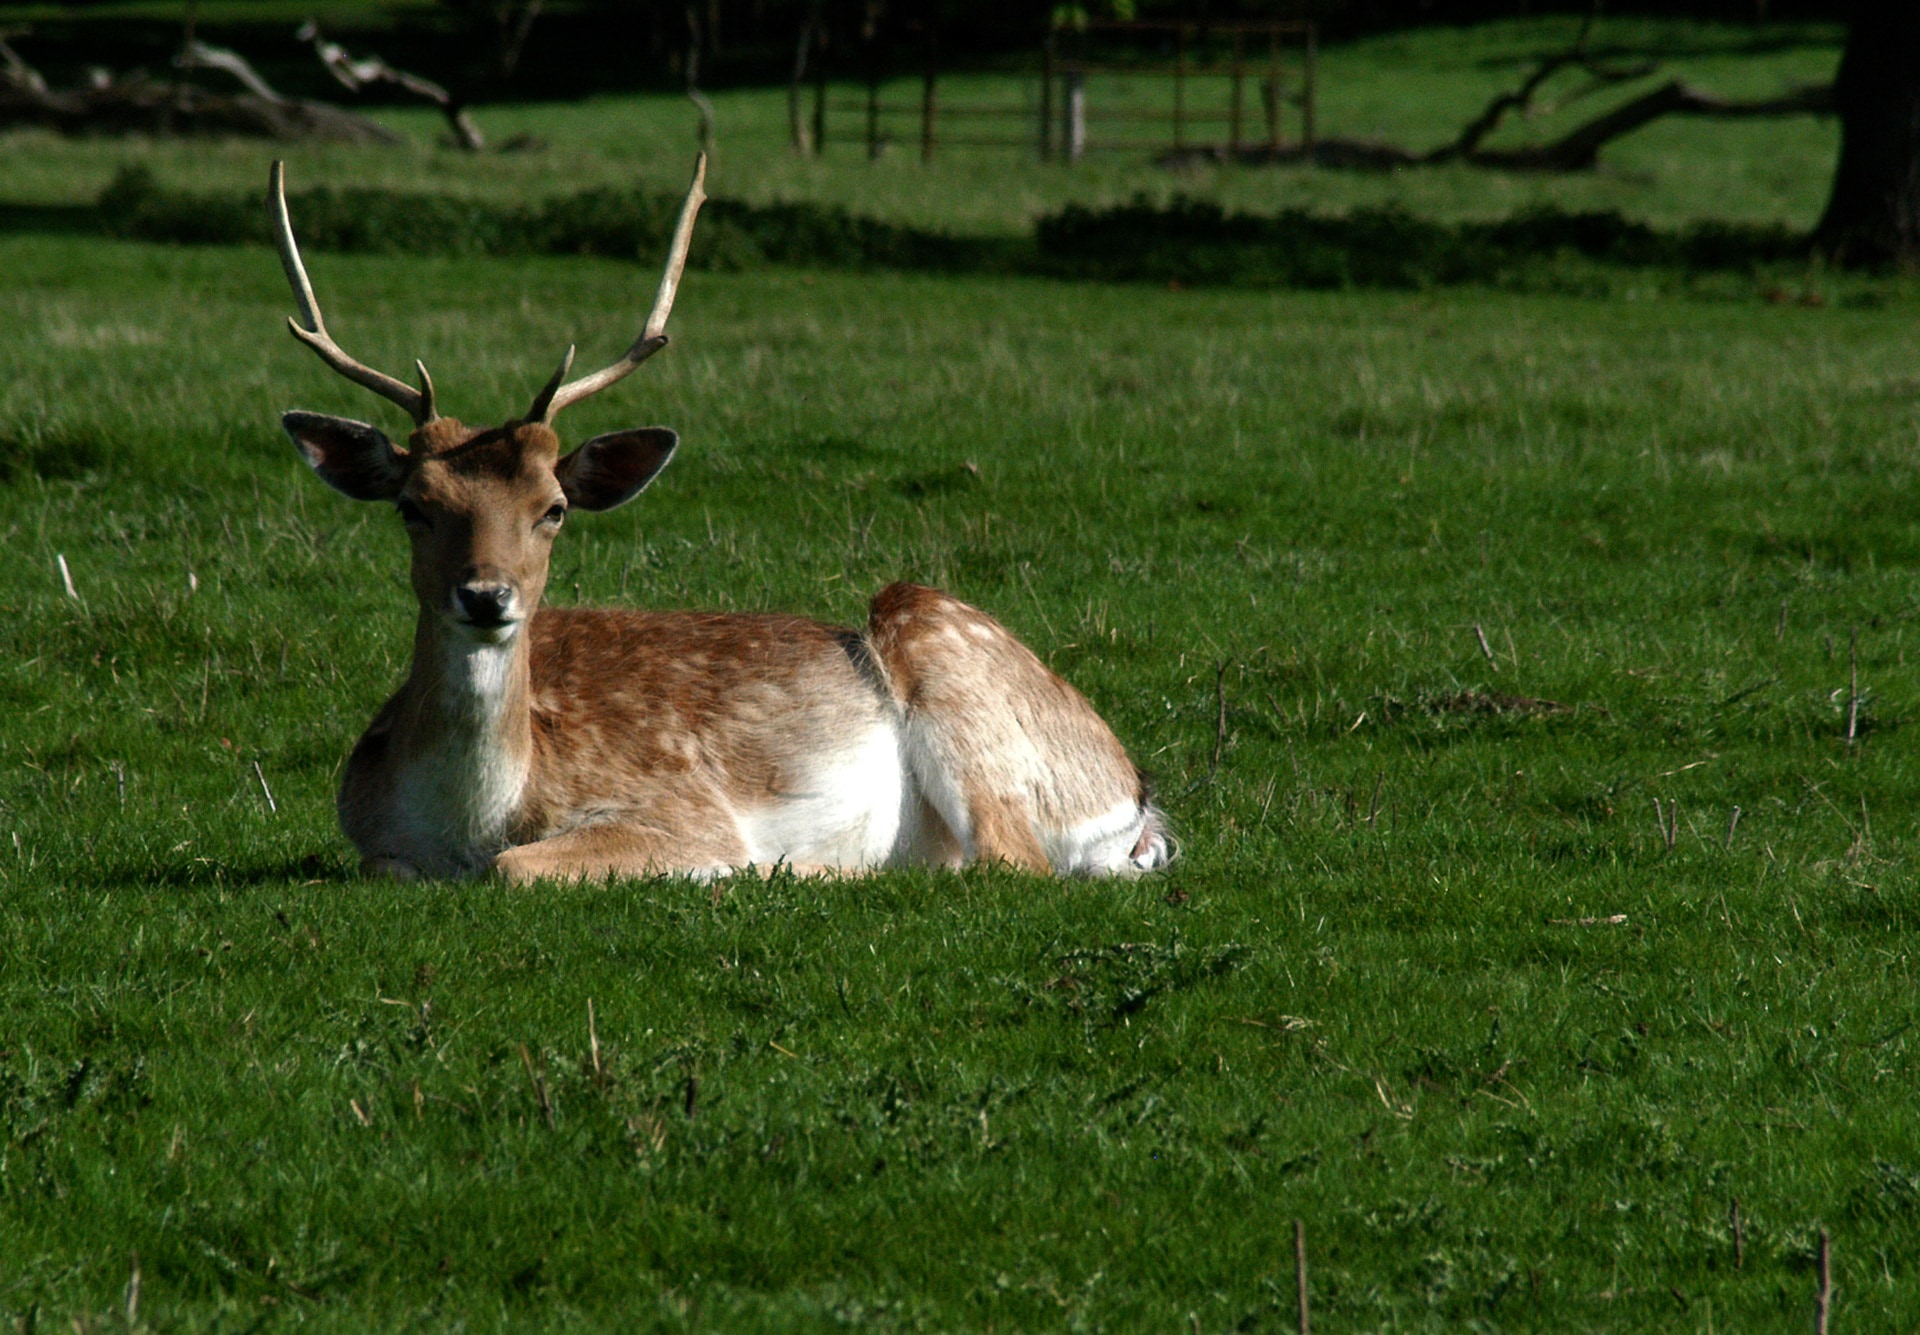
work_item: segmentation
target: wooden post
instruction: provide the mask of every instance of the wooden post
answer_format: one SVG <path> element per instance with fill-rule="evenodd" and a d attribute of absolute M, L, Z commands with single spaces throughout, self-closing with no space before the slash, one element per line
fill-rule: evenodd
<path fill-rule="evenodd" d="M 1302 145 L 1310 159 L 1316 142 L 1316 94 L 1317 36 L 1315 26 L 1310 22 L 1306 26 L 1302 97 Z"/>
<path fill-rule="evenodd" d="M 1236 29 L 1232 39 L 1229 151 L 1231 160 L 1238 161 L 1241 147 L 1244 73 L 1244 34 Z"/>
<path fill-rule="evenodd" d="M 933 162 L 936 137 L 935 123 L 937 104 L 937 36 L 934 29 L 929 24 L 922 95 L 921 118 L 921 160 L 924 165 Z"/>
<path fill-rule="evenodd" d="M 1176 59 L 1174 77 L 1173 146 L 1176 152 L 1184 147 L 1184 112 L 1188 30 L 1183 24 L 1177 31 L 1176 44 Z"/>
<path fill-rule="evenodd" d="M 803 105 L 805 83 L 809 61 L 813 59 L 817 40 L 816 28 L 819 21 L 819 5 L 817 1 L 803 21 L 798 36 L 788 93 L 788 115 L 792 149 L 796 156 L 807 157 L 818 156 Z"/>
<path fill-rule="evenodd" d="M 815 65 L 814 99 L 813 106 L 813 141 L 815 157 L 823 157 L 826 143 L 827 123 L 827 99 L 828 91 L 823 40 L 821 51 L 817 53 Z"/>
<path fill-rule="evenodd" d="M 1282 71 L 1279 29 L 1275 27 L 1269 31 L 1269 69 L 1264 91 L 1264 96 L 1269 152 L 1277 158 L 1281 143 Z"/>
<path fill-rule="evenodd" d="M 1042 161 L 1050 161 L 1053 156 L 1053 92 L 1056 36 L 1054 31 L 1050 29 L 1043 44 L 1039 113 L 1039 151 Z"/>
<path fill-rule="evenodd" d="M 1085 73 L 1076 67 L 1066 75 L 1066 123 L 1065 131 L 1067 159 L 1078 162 L 1086 150 L 1086 100 Z"/>

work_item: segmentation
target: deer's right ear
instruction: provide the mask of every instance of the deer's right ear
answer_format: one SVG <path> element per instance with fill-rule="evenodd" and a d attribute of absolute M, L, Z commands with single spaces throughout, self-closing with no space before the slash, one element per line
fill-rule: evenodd
<path fill-rule="evenodd" d="M 405 479 L 401 453 L 378 428 L 348 419 L 294 410 L 282 416 L 282 425 L 308 463 L 323 481 L 353 499 L 366 501 L 391 500 L 398 496 Z"/>

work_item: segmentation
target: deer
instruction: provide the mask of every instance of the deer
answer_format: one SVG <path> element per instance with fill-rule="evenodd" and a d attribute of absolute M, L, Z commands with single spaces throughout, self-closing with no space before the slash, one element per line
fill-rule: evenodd
<path fill-rule="evenodd" d="M 426 365 L 416 359 L 417 388 L 354 360 L 329 335 L 293 233 L 282 162 L 272 164 L 267 201 L 277 250 L 299 312 L 288 327 L 334 371 L 407 412 L 414 428 L 399 445 L 371 424 L 301 410 L 284 413 L 281 426 L 320 480 L 351 499 L 392 505 L 410 543 L 410 582 L 418 605 L 409 672 L 351 749 L 337 795 L 338 818 L 366 876 L 585 881 L 638 876 L 721 877 L 752 871 L 847 877 L 894 867 L 994 863 L 1040 875 L 1136 876 L 1165 867 L 1175 852 L 1167 821 L 1125 748 L 1090 703 L 991 616 L 935 588 L 894 582 L 872 598 L 865 628 L 844 628 L 795 615 L 543 607 L 553 542 L 575 512 L 599 513 L 631 501 L 655 479 L 679 447 L 676 432 L 656 425 L 596 435 L 564 453 L 553 423 L 561 411 L 619 382 L 662 348 L 705 188 L 703 154 L 678 216 L 652 310 L 626 354 L 597 372 L 572 380 L 573 346 L 521 416 L 481 429 L 440 414 Z"/>

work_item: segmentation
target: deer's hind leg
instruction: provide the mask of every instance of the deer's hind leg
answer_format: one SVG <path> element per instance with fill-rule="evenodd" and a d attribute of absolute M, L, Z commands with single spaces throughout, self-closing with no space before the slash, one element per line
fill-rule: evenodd
<path fill-rule="evenodd" d="M 872 604 L 867 638 L 905 715 L 908 761 L 920 791 L 972 859 L 1003 862 L 1038 872 L 1133 874 L 1165 864 L 1169 851 L 1162 817 L 1147 801 L 1142 778 L 1118 740 L 1090 704 L 990 616 L 937 590 L 898 583 L 882 591 Z"/>

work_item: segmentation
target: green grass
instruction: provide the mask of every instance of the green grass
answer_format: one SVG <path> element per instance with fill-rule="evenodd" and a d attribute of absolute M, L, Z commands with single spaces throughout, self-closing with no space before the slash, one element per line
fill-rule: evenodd
<path fill-rule="evenodd" d="M 886 579 L 928 579 L 992 610 L 1087 692 L 1158 778 L 1186 851 L 1171 874 L 1134 885 L 1057 884 L 986 869 L 835 884 L 650 882 L 539 891 L 358 882 L 330 812 L 341 756 L 403 668 L 409 612 L 397 522 L 320 487 L 274 427 L 284 407 L 385 414 L 280 333 L 288 302 L 270 253 L 12 237 L 0 245 L 0 535 L 0 904 L 0 1313 L 23 1329 L 119 1327 L 137 1254 L 141 1323 L 159 1331 L 256 1327 L 1280 1330 L 1291 1323 L 1291 1220 L 1306 1221 L 1319 1329 L 1804 1330 L 1816 1230 L 1834 1236 L 1839 1329 L 1906 1329 L 1920 1319 L 1920 1033 L 1915 995 L 1916 700 L 1904 642 L 1920 604 L 1910 312 L 1497 295 L 1238 294 L 874 275 L 692 275 L 669 353 L 567 422 L 570 437 L 651 420 L 683 430 L 682 455 L 640 503 L 569 530 L 555 561 L 556 601 L 799 610 L 845 622 Z M 518 409 L 568 339 L 590 360 L 622 346 L 647 295 L 645 274 L 618 262 L 315 258 L 337 335 L 375 365 L 424 356 L 453 412 L 490 419 Z M 1859 741 L 1847 744 L 1850 640 L 1858 629 Z M 1675 848 L 1655 834 L 1654 798 L 1680 811 Z M 1747 1222 L 1737 1271 L 1727 1219 L 1736 1198 Z M 1566 707 L 1479 711 L 1496 694 Z"/>
<path fill-rule="evenodd" d="M 1152 166 L 1142 153 L 1096 154 L 1078 165 L 1043 164 L 1020 150 L 956 149 L 923 167 L 913 117 L 893 122 L 899 146 L 876 164 L 865 161 L 858 113 L 835 112 L 823 161 L 797 161 L 787 149 L 785 89 L 716 92 L 718 146 L 714 192 L 755 202 L 819 200 L 895 222 L 989 235 L 1025 234 L 1034 219 L 1073 201 L 1094 206 L 1184 194 L 1263 214 L 1295 206 L 1331 212 L 1391 202 L 1436 218 L 1498 218 L 1540 203 L 1571 210 L 1614 209 L 1666 228 L 1703 218 L 1810 228 L 1824 200 L 1838 137 L 1833 121 L 1807 118 L 1752 122 L 1663 121 L 1608 148 L 1598 172 L 1562 177 L 1503 175 L 1456 167 L 1375 175 L 1292 168 L 1203 168 L 1174 172 Z M 444 128 L 431 111 L 381 108 L 376 114 L 413 140 L 400 148 L 288 147 L 293 184 L 355 184 L 501 198 L 541 199 L 595 185 L 682 187 L 694 143 L 696 114 L 679 96 L 599 97 L 572 104 L 482 107 L 477 118 L 496 143 L 526 133 L 548 141 L 545 151 L 471 158 L 433 146 Z M 1451 138 L 1494 94 L 1514 87 L 1542 53 L 1564 50 L 1576 31 L 1573 19 L 1545 18 L 1460 29 L 1437 29 L 1329 46 L 1322 61 L 1320 132 L 1431 147 Z M 1760 96 L 1833 77 L 1841 34 L 1826 27 L 1724 25 L 1609 18 L 1596 27 L 1596 49 L 1658 54 L 1660 73 L 1565 105 L 1535 120 L 1516 118 L 1490 144 L 1550 138 L 1671 76 L 1729 95 Z M 169 187 L 260 190 L 259 144 L 68 142 L 34 131 L 0 137 L 6 160 L 0 204 L 90 203 L 127 160 L 146 161 Z M 971 73 L 942 83 L 945 105 L 1032 105 L 1037 99 L 1037 78 Z M 1095 80 L 1093 106 L 1165 107 L 1171 94 L 1165 80 Z M 1582 76 L 1567 75 L 1544 91 L 1543 107 L 1578 92 Z M 1192 90 L 1192 106 L 1225 105 L 1224 80 Z M 902 82 L 886 90 L 888 102 L 917 105 L 918 83 Z M 863 95 L 850 85 L 835 92 L 837 103 Z"/>
<path fill-rule="evenodd" d="M 1319 1330 L 1805 1330 L 1818 1230 L 1833 1236 L 1838 1331 L 1920 1325 L 1920 1005 L 1915 994 L 1916 696 L 1905 640 L 1920 610 L 1912 302 L 1818 308 L 1621 285 L 1610 301 L 1494 292 L 1258 293 L 777 270 L 688 277 L 668 354 L 568 417 L 570 438 L 651 420 L 679 427 L 686 448 L 641 502 L 570 528 L 554 561 L 554 601 L 803 611 L 845 623 L 887 579 L 930 580 L 990 609 L 1086 691 L 1156 777 L 1185 849 L 1171 873 L 1136 885 L 1054 884 L 1002 872 L 533 890 L 359 882 L 330 808 L 344 751 L 403 670 L 411 616 L 398 523 L 322 488 L 274 426 L 290 406 L 392 419 L 281 333 L 289 301 L 270 251 L 0 237 L 0 1320 L 17 1329 L 1291 1329 L 1292 1220 L 1306 1223 Z M 793 163 L 779 143 L 780 93 L 723 95 L 717 193 L 836 202 L 885 219 L 1011 237 L 1055 207 L 1185 191 L 1260 211 L 1395 202 L 1436 219 L 1499 217 L 1533 201 L 1649 219 L 1811 223 L 1831 168 L 1831 126 L 1666 124 L 1611 149 L 1599 174 L 1554 180 L 1467 173 L 1157 172 L 1134 160 L 1047 169 L 1006 155 Z M 452 412 L 489 421 L 520 409 L 565 342 L 611 357 L 652 295 L 647 270 L 614 261 L 312 256 L 337 336 L 376 366 L 425 357 Z M 529 200 L 601 183 L 681 186 L 690 133 L 682 102 L 483 109 L 490 132 L 548 134 L 547 153 L 468 160 L 426 148 L 296 153 L 293 178 Z M 1430 143 L 1569 28 L 1546 20 L 1337 47 L 1327 56 L 1327 128 Z M 0 203 L 87 203 L 126 160 L 195 191 L 259 187 L 260 145 L 77 143 L 10 135 Z M 1607 20 L 1604 41 L 1685 47 L 1672 66 L 1710 88 L 1753 93 L 1831 71 L 1831 31 L 1752 51 L 1750 30 Z"/>

